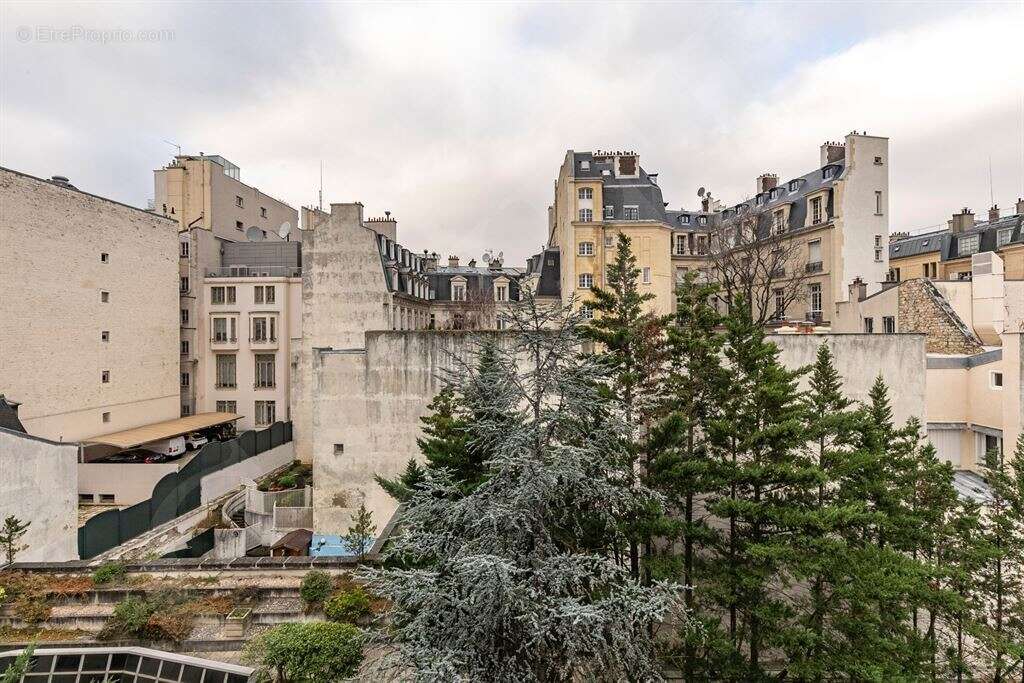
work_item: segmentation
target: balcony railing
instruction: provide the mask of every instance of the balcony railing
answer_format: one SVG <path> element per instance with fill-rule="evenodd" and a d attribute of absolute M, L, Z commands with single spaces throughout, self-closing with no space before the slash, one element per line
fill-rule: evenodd
<path fill-rule="evenodd" d="M 823 271 L 823 262 L 819 261 L 815 262 L 810 262 L 806 264 L 805 269 L 807 273 L 818 273 Z"/>
<path fill-rule="evenodd" d="M 227 266 L 223 267 L 206 269 L 206 278 L 227 278 L 234 277 L 243 278 L 266 277 L 301 277 L 301 267 L 285 266 Z"/>
<path fill-rule="evenodd" d="M 215 388 L 222 389 L 237 388 L 237 382 L 217 382 L 215 384 Z"/>
<path fill-rule="evenodd" d="M 277 338 L 275 334 L 274 336 L 264 337 L 250 337 L 248 342 L 258 344 L 275 343 L 277 342 Z"/>
<path fill-rule="evenodd" d="M 276 389 L 276 383 L 258 382 L 254 382 L 254 389 Z"/>
<path fill-rule="evenodd" d="M 232 343 L 237 343 L 237 337 L 233 336 L 229 337 L 225 336 L 215 336 L 211 339 L 211 343 L 215 344 Z"/>

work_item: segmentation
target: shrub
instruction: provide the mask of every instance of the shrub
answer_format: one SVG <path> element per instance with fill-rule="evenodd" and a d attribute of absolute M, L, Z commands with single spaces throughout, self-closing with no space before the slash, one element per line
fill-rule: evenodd
<path fill-rule="evenodd" d="M 357 586 L 351 589 L 341 591 L 335 594 L 325 603 L 324 612 L 328 619 L 335 622 L 356 623 L 361 619 L 371 614 L 371 608 L 370 597 L 361 587 Z"/>
<path fill-rule="evenodd" d="M 123 580 L 126 574 L 126 569 L 124 565 L 118 562 L 107 562 L 102 565 L 92 573 L 92 579 L 95 585 L 101 585 L 111 583 L 117 583 Z"/>
<path fill-rule="evenodd" d="M 243 656 L 247 662 L 262 669 L 265 676 L 276 671 L 282 679 L 296 683 L 307 683 L 344 680 L 354 675 L 363 659 L 363 635 L 359 629 L 349 624 L 326 622 L 309 622 L 305 623 L 285 623 L 261 634 L 248 643 Z"/>
<path fill-rule="evenodd" d="M 330 596 L 332 589 L 332 581 L 330 576 L 326 572 L 319 570 L 312 570 L 307 573 L 303 579 L 300 586 L 300 596 L 303 602 L 309 605 L 317 605 L 321 604 Z"/>
<path fill-rule="evenodd" d="M 192 630 L 193 615 L 190 611 L 190 605 L 184 595 L 174 591 L 161 591 L 145 597 L 130 596 L 116 605 L 112 614 L 99 634 L 100 639 L 111 640 L 129 638 L 162 641 L 168 640 L 177 642 L 183 640 Z"/>
<path fill-rule="evenodd" d="M 295 487 L 297 483 L 297 475 L 294 473 L 288 473 L 278 477 L 277 484 L 284 489 L 290 489 Z"/>

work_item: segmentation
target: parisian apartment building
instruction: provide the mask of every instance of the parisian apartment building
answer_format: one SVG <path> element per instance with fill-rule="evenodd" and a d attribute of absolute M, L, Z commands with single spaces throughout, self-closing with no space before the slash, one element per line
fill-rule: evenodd
<path fill-rule="evenodd" d="M 19 418 L 28 434 L 56 442 L 71 442 L 177 417 L 180 409 L 178 358 L 179 298 L 173 283 L 179 278 L 177 221 L 87 192 L 65 177 L 39 178 L 9 169 L 0 169 L 0 285 L 4 290 L 3 323 L 0 327 L 0 393 L 17 405 Z"/>
<path fill-rule="evenodd" d="M 221 253 L 224 245 L 241 242 L 281 242 L 294 240 L 298 224 L 298 212 L 287 204 L 241 181 L 241 169 L 221 155 L 177 155 L 167 166 L 154 171 L 154 212 L 176 221 L 178 228 L 179 361 L 179 413 L 184 417 L 216 405 L 216 400 L 208 397 L 205 392 L 215 381 L 206 351 L 215 338 L 211 305 L 205 283 L 208 273 L 220 274 L 223 263 Z M 253 294 L 245 317 L 238 315 L 235 322 L 244 326 L 235 330 L 236 338 L 257 340 L 262 332 L 254 327 L 260 311 L 272 313 L 265 300 L 258 302 Z M 250 355 L 260 351 L 265 355 L 273 350 L 256 341 L 256 346 L 246 350 Z M 245 405 L 246 426 L 254 420 L 255 406 Z M 245 357 L 245 367 L 255 363 L 255 358 Z M 275 366 L 285 362 L 282 358 L 275 358 Z M 266 417 L 268 408 L 264 402 L 262 417 Z M 270 287 L 283 287 L 279 282 Z M 245 294 L 252 294 L 248 285 Z M 269 306 L 278 306 L 276 299 Z"/>
<path fill-rule="evenodd" d="M 757 176 L 754 195 L 729 206 L 703 192 L 699 209 L 671 209 L 664 199 L 657 174 L 645 171 L 635 151 L 567 152 L 558 173 L 549 218 L 547 249 L 559 253 L 561 297 L 567 302 L 573 296 L 585 305 L 591 285 L 605 286 L 607 265 L 613 261 L 617 234 L 630 236 L 641 273 L 641 287 L 654 296 L 652 306 L 662 314 L 674 311 L 675 287 L 689 269 L 715 277 L 710 255 L 719 235 L 756 217 L 795 257 L 791 272 L 777 274 L 778 281 L 797 280 L 803 292 L 772 313 L 779 319 L 810 319 L 826 323 L 835 317 L 837 303 L 848 299 L 848 285 L 858 277 L 876 291 L 887 278 L 889 249 L 888 172 L 889 158 L 887 138 L 852 132 L 841 142 L 827 142 L 820 147 L 819 166 L 802 175 L 784 180 L 769 172 Z"/>

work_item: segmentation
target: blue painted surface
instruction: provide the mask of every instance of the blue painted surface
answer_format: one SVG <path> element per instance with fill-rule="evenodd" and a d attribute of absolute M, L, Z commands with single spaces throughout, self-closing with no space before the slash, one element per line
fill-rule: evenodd
<path fill-rule="evenodd" d="M 314 557 L 345 557 L 354 556 L 357 554 L 347 542 L 339 535 L 321 534 L 313 533 L 311 542 L 310 555 Z"/>

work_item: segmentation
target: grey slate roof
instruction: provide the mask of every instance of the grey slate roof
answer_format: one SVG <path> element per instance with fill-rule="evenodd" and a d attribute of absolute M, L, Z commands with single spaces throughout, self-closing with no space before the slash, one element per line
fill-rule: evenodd
<path fill-rule="evenodd" d="M 2 393 L 0 395 L 0 427 L 10 430 L 26 433 L 26 431 L 18 416 L 16 409 L 18 404 L 7 400 Z"/>
<path fill-rule="evenodd" d="M 435 271 L 430 271 L 428 276 L 437 301 L 451 301 L 451 280 L 456 277 L 462 277 L 466 279 L 466 285 L 467 295 L 470 301 L 474 301 L 474 294 L 480 300 L 493 300 L 494 282 L 498 277 L 505 276 L 509 281 L 509 300 L 518 301 L 520 297 L 519 278 L 523 273 L 521 269 L 515 268 L 506 268 L 494 269 L 486 267 L 477 267 L 461 266 L 459 267 L 438 267 Z"/>
<path fill-rule="evenodd" d="M 890 259 L 911 256 L 926 253 L 939 252 L 941 262 L 967 257 L 959 255 L 959 244 L 961 239 L 975 235 L 980 236 L 978 253 L 995 251 L 997 247 L 997 236 L 1000 231 L 1007 229 L 1012 230 L 1009 244 L 1024 242 L 1024 215 L 1009 215 L 994 221 L 984 221 L 977 223 L 970 229 L 956 236 L 948 228 L 890 241 Z"/>
<path fill-rule="evenodd" d="M 558 248 L 547 248 L 542 252 L 530 258 L 528 262 L 527 271 L 530 275 L 539 274 L 539 280 L 537 288 L 537 296 L 561 297 L 560 286 L 561 282 L 560 275 L 560 252 Z"/>

